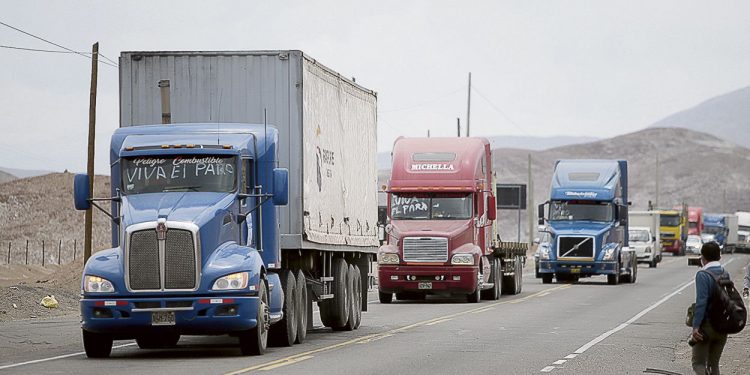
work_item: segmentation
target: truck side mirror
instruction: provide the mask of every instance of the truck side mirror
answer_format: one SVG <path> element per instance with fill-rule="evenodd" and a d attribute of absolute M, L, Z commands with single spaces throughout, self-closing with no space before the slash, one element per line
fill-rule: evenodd
<path fill-rule="evenodd" d="M 538 205 L 538 225 L 544 225 L 544 208 L 545 204 L 542 204 Z"/>
<path fill-rule="evenodd" d="M 620 206 L 616 206 L 618 209 L 617 216 L 619 219 L 620 225 L 625 226 L 628 224 L 628 206 L 626 205 L 622 205 Z"/>
<path fill-rule="evenodd" d="M 279 206 L 287 205 L 288 201 L 288 169 L 284 168 L 275 168 L 273 171 L 273 201 L 274 205 Z"/>
<path fill-rule="evenodd" d="M 487 198 L 488 214 L 488 219 L 492 221 L 496 220 L 497 214 L 496 199 L 494 196 L 490 196 Z"/>
<path fill-rule="evenodd" d="M 382 244 L 386 239 L 386 230 L 385 225 L 381 225 L 378 225 L 378 239 Z"/>
<path fill-rule="evenodd" d="M 74 205 L 76 210 L 87 210 L 91 208 L 90 198 L 89 193 L 89 188 L 90 180 L 88 174 L 76 174 L 74 178 L 74 185 L 73 189 L 74 195 Z"/>

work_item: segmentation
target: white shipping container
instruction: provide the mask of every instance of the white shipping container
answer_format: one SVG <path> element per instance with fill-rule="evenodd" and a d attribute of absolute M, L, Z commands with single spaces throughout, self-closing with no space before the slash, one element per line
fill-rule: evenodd
<path fill-rule="evenodd" d="M 162 113 L 159 80 L 170 80 L 171 123 L 248 123 L 273 125 L 279 129 L 279 166 L 290 169 L 289 204 L 278 208 L 281 234 L 281 247 L 287 249 L 315 248 L 375 252 L 377 244 L 376 93 L 347 80 L 299 51 L 223 51 L 219 52 L 122 52 L 120 59 L 120 127 L 161 123 Z"/>

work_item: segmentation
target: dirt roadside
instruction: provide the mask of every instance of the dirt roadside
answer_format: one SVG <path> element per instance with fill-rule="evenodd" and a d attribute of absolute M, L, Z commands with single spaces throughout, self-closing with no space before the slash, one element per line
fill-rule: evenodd
<path fill-rule="evenodd" d="M 80 296 L 80 281 L 82 269 L 82 262 L 79 261 L 61 266 L 50 266 L 0 265 L 0 322 L 30 319 L 39 319 L 64 316 L 77 316 L 79 312 L 78 303 Z M 56 308 L 50 309 L 41 306 L 40 302 L 46 295 L 53 295 L 60 305 Z"/>

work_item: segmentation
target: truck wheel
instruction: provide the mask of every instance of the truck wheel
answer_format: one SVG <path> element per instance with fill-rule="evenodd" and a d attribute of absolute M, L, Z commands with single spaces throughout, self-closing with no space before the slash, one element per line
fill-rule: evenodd
<path fill-rule="evenodd" d="M 609 285 L 615 285 L 619 284 L 620 280 L 620 266 L 619 261 L 616 265 L 615 270 L 615 274 L 608 274 L 607 277 L 607 281 Z"/>
<path fill-rule="evenodd" d="M 522 292 L 523 280 L 523 265 L 521 257 L 517 257 L 516 262 L 516 269 L 515 273 L 516 279 L 516 293 L 514 294 L 519 294 Z"/>
<path fill-rule="evenodd" d="M 493 300 L 498 300 L 501 294 L 502 282 L 502 277 L 500 263 L 499 259 L 493 259 L 492 263 L 491 272 L 491 278 L 494 285 L 490 290 L 482 291 L 482 299 Z"/>
<path fill-rule="evenodd" d="M 474 292 L 467 295 L 467 302 L 470 303 L 476 303 L 480 302 L 480 297 L 481 291 L 479 287 L 477 287 L 477 288 Z"/>
<path fill-rule="evenodd" d="M 653 257 L 651 261 L 649 263 L 649 268 L 656 268 L 658 263 L 656 257 Z"/>
<path fill-rule="evenodd" d="M 638 268 L 638 264 L 636 259 L 634 258 L 632 264 L 633 262 L 631 269 L 631 273 L 628 281 L 631 283 L 635 283 L 637 278 Z"/>
<path fill-rule="evenodd" d="M 356 325 L 357 305 L 361 306 L 361 298 L 360 289 L 355 284 L 355 269 L 353 265 L 349 265 L 347 273 L 347 287 L 350 295 L 348 299 L 350 305 L 348 310 L 349 314 L 348 313 L 347 321 L 340 329 L 344 331 L 353 331 Z"/>
<path fill-rule="evenodd" d="M 160 334 L 158 335 L 151 335 L 143 336 L 136 338 L 136 343 L 140 349 L 154 349 L 174 347 L 180 339 L 180 335 L 176 334 Z"/>
<path fill-rule="evenodd" d="M 358 302 L 355 304 L 357 312 L 355 316 L 356 320 L 354 327 L 355 330 L 361 325 L 362 317 L 362 309 L 363 297 L 366 304 L 367 291 L 362 289 L 362 282 L 361 271 L 358 266 L 354 266 L 355 270 L 355 274 L 354 283 Z"/>
<path fill-rule="evenodd" d="M 302 270 L 298 270 L 296 278 L 296 288 L 297 292 L 296 296 L 297 302 L 297 334 L 295 342 L 296 344 L 303 343 L 306 338 L 308 319 L 308 311 L 310 308 L 310 304 L 308 297 L 306 282 L 306 279 Z"/>
<path fill-rule="evenodd" d="M 334 280 L 333 297 L 325 300 L 320 304 L 321 319 L 326 327 L 338 328 L 342 327 L 347 323 L 351 302 L 349 301 L 350 295 L 347 278 L 348 268 L 348 263 L 342 258 L 334 258 L 332 267 Z"/>
<path fill-rule="evenodd" d="M 259 299 L 258 307 L 256 313 L 257 322 L 256 327 L 244 332 L 239 335 L 239 344 L 242 355 L 261 355 L 265 353 L 267 347 L 268 337 L 268 331 L 270 327 L 270 311 L 268 303 L 268 294 L 265 279 L 261 279 L 260 286 L 258 291 Z"/>
<path fill-rule="evenodd" d="M 82 330 L 83 343 L 86 355 L 90 358 L 105 358 L 109 357 L 112 349 L 113 342 L 113 338 L 108 335 Z"/>
<path fill-rule="evenodd" d="M 282 319 L 271 327 L 269 333 L 270 342 L 275 346 L 292 346 L 297 336 L 297 323 L 298 319 L 296 305 L 298 304 L 297 299 L 296 281 L 292 272 L 287 269 L 283 269 L 280 276 L 281 286 L 284 295 L 282 311 L 283 315 Z"/>
<path fill-rule="evenodd" d="M 379 292 L 379 299 L 380 303 L 386 304 L 390 304 L 392 301 L 393 297 L 393 293 L 388 293 L 380 291 Z"/>
<path fill-rule="evenodd" d="M 553 274 L 549 273 L 546 273 L 541 275 L 542 277 L 542 283 L 545 284 L 551 284 L 553 280 Z"/>

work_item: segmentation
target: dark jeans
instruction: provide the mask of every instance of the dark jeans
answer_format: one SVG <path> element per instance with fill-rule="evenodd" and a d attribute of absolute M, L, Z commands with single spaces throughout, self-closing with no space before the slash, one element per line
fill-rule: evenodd
<path fill-rule="evenodd" d="M 720 375 L 719 362 L 725 345 L 727 340 L 727 335 L 716 332 L 709 323 L 704 323 L 701 328 L 704 333 L 704 340 L 699 342 L 692 347 L 692 367 L 695 373 L 701 375 Z"/>

